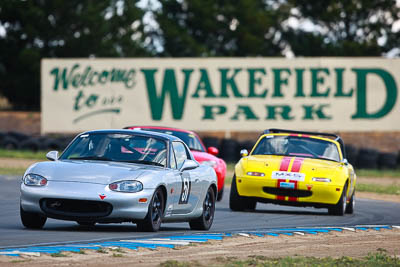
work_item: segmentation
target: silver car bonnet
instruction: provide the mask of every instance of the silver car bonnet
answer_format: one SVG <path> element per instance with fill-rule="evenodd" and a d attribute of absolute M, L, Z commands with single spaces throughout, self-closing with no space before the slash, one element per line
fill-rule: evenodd
<path fill-rule="evenodd" d="M 30 167 L 27 171 L 27 173 L 32 173 L 40 175 L 51 181 L 80 182 L 85 183 L 108 184 L 121 180 L 130 180 L 137 179 L 145 173 L 157 172 L 164 171 L 164 168 L 160 167 L 145 165 L 128 163 L 114 162 L 101 161 L 83 160 L 85 161 L 77 160 L 58 160 L 60 161 L 42 162 L 38 163 Z"/>

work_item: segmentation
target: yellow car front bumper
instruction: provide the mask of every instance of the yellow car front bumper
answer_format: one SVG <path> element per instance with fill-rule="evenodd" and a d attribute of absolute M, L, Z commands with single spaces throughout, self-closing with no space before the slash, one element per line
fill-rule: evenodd
<path fill-rule="evenodd" d="M 315 206 L 314 204 L 330 205 L 338 203 L 343 190 L 343 185 L 339 185 L 325 182 L 308 182 L 306 181 L 302 182 L 286 180 L 280 180 L 264 177 L 252 177 L 246 176 L 244 177 L 236 177 L 236 183 L 239 196 L 242 196 L 258 198 L 266 202 L 287 202 L 287 204 L 301 204 Z"/>

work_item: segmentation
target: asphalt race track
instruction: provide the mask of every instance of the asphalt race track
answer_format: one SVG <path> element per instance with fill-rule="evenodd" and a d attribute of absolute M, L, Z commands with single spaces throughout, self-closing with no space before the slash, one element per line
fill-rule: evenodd
<path fill-rule="evenodd" d="M 93 228 L 80 226 L 75 222 L 48 219 L 42 230 L 28 230 L 22 226 L 19 216 L 19 190 L 20 176 L 0 176 L 0 202 L 1 206 L 0 221 L 0 248 L 19 247 L 31 245 L 60 244 L 125 239 L 158 237 L 181 234 L 187 234 L 191 233 L 188 223 L 163 224 L 160 233 L 145 233 L 137 232 L 136 225 L 131 223 L 117 224 L 98 224 Z M 395 203 L 362 199 L 357 199 L 354 215 L 336 216 L 329 216 L 326 209 L 302 208 L 281 206 L 269 204 L 257 204 L 256 212 L 231 212 L 228 205 L 229 193 L 227 189 L 222 202 L 218 202 L 214 222 L 210 232 L 225 232 L 279 228 L 308 227 L 371 225 L 391 225 L 400 224 L 400 203 Z"/>

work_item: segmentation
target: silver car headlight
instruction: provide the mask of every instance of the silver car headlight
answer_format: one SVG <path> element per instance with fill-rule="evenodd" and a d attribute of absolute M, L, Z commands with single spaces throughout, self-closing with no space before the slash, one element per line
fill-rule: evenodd
<path fill-rule="evenodd" d="M 43 186 L 47 185 L 47 179 L 42 176 L 35 174 L 30 173 L 26 175 L 25 176 L 23 179 L 24 184 L 28 186 Z"/>
<path fill-rule="evenodd" d="M 126 181 L 120 181 L 109 184 L 109 189 L 113 191 L 121 192 L 134 193 L 143 190 L 143 185 L 141 182 L 133 180 L 128 180 Z"/>
<path fill-rule="evenodd" d="M 208 161 L 204 161 L 200 163 L 206 165 L 213 167 L 214 169 L 217 165 L 217 162 L 212 160 Z"/>

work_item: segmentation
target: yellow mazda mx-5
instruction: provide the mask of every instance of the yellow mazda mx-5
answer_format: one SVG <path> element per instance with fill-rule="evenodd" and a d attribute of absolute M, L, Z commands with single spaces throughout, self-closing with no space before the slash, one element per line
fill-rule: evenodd
<path fill-rule="evenodd" d="M 327 208 L 330 215 L 344 215 L 344 213 L 353 213 L 355 205 L 355 191 L 356 177 L 353 167 L 346 159 L 343 141 L 339 136 L 328 133 L 305 132 L 276 129 L 264 130 L 249 155 L 245 149 L 241 151 L 242 157 L 235 167 L 235 174 L 232 181 L 229 206 L 233 211 L 254 210 L 258 202 L 295 206 L 312 206 L 318 208 Z"/>

